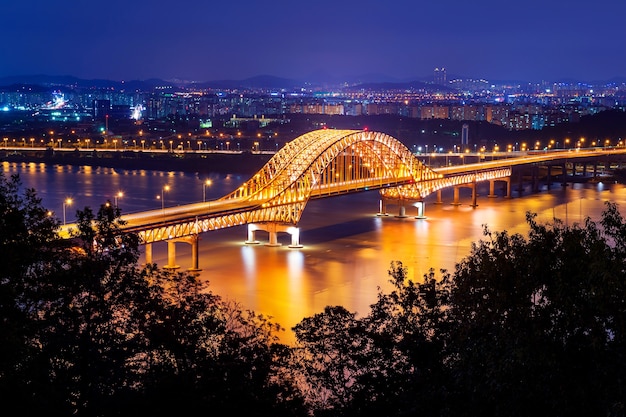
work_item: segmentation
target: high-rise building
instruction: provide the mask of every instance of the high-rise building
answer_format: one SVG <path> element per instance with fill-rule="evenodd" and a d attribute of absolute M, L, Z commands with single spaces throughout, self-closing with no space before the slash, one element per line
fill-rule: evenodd
<path fill-rule="evenodd" d="M 446 70 L 446 69 L 442 67 L 440 68 L 435 68 L 434 71 L 434 84 L 443 85 L 445 85 L 447 81 Z"/>
<path fill-rule="evenodd" d="M 102 121 L 110 114 L 111 110 L 111 101 L 103 99 L 97 99 L 93 101 L 93 110 L 94 120 Z"/>
<path fill-rule="evenodd" d="M 467 124 L 463 124 L 462 126 L 461 145 L 468 145 L 469 143 L 469 125 Z"/>

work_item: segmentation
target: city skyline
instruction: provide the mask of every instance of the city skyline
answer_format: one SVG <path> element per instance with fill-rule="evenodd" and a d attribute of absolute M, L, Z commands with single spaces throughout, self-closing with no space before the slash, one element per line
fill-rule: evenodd
<path fill-rule="evenodd" d="M 85 79 L 140 80 L 155 78 L 206 81 L 248 78 L 264 74 L 291 79 L 328 76 L 337 79 L 375 74 L 403 81 L 430 75 L 435 67 L 445 67 L 449 74 L 461 74 L 467 77 L 507 80 L 552 81 L 563 79 L 594 81 L 626 76 L 626 28 L 620 20 L 626 10 L 626 3 L 598 0 L 591 6 L 579 0 L 549 3 L 531 0 L 522 4 L 481 0 L 477 2 L 450 1 L 445 3 L 353 1 L 332 2 L 321 0 L 312 5 L 302 5 L 280 0 L 260 3 L 250 1 L 222 4 L 185 0 L 172 7 L 171 3 L 111 0 L 104 5 L 96 3 L 50 2 L 36 0 L 29 2 L 8 2 L 0 7 L 0 23 L 6 40 L 0 44 L 0 77 L 41 74 L 52 75 L 71 75 Z"/>

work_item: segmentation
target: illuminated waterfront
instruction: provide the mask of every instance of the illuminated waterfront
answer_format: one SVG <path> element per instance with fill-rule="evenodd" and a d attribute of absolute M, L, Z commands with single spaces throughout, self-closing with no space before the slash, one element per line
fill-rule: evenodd
<path fill-rule="evenodd" d="M 587 216 L 597 219 L 608 199 L 626 208 L 626 188 L 616 184 L 576 184 L 563 188 L 555 184 L 551 190 L 519 197 L 515 191 L 512 199 L 488 198 L 484 189 L 475 209 L 469 206 L 469 197 L 465 196 L 460 206 L 449 205 L 452 196 L 444 194 L 444 204 L 437 205 L 427 198 L 426 219 L 396 218 L 391 210 L 388 217 L 377 217 L 378 192 L 370 192 L 313 201 L 307 205 L 300 225 L 302 249 L 288 249 L 288 235 L 278 235 L 284 246 L 245 245 L 246 230 L 244 226 L 201 234 L 200 248 L 200 277 L 210 282 L 210 288 L 217 294 L 240 303 L 242 307 L 274 317 L 277 322 L 289 329 L 303 318 L 319 312 L 327 305 L 342 305 L 352 311 L 365 314 L 375 300 L 378 287 L 387 288 L 387 271 L 392 260 L 400 260 L 408 267 L 410 278 L 419 279 L 431 267 L 453 269 L 456 262 L 469 253 L 471 242 L 481 238 L 484 223 L 496 231 L 525 232 L 525 211 L 537 212 L 540 221 L 549 221 L 555 216 L 571 224 Z M 205 191 L 208 199 L 221 197 L 248 179 L 245 175 L 211 175 L 212 185 L 203 189 L 205 177 L 177 172 L 129 171 L 100 168 L 2 163 L 5 175 L 19 172 L 25 186 L 36 188 L 44 206 L 60 217 L 64 199 L 71 196 L 74 205 L 67 209 L 67 221 L 73 221 L 76 208 L 95 207 L 109 199 L 112 203 L 119 190 L 125 193 L 117 201 L 124 213 L 159 208 L 163 202 L 156 197 L 163 195 L 165 206 L 201 201 Z M 189 245 L 177 244 L 177 262 L 183 270 L 191 265 Z M 154 244 L 153 260 L 161 266 L 167 264 L 166 243 Z M 164 185 L 170 185 L 170 190 L 161 194 Z M 288 329 L 284 341 L 292 340 Z M 259 232 L 258 239 L 266 239 L 266 234 Z"/>

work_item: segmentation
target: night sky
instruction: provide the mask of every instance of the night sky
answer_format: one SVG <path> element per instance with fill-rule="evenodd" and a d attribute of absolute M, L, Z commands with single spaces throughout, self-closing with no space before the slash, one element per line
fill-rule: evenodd
<path fill-rule="evenodd" d="M 245 78 L 262 75 L 302 79 L 323 73 L 336 78 L 380 74 L 399 80 L 410 80 L 432 75 L 434 67 L 445 67 L 449 75 L 496 80 L 553 81 L 567 79 L 594 81 L 626 76 L 626 0 L 530 0 L 520 1 L 466 0 L 322 0 L 312 1 L 282 0 L 166 0 L 111 0 L 105 1 L 69 0 L 3 0 L 0 5 L 0 77 L 19 75 L 71 75 L 86 79 L 141 80 L 152 78 L 204 81 Z"/>

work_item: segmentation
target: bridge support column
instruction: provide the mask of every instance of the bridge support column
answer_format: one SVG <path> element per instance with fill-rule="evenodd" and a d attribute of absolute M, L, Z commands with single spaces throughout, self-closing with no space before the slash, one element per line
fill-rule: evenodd
<path fill-rule="evenodd" d="M 146 265 L 152 264 L 153 263 L 152 248 L 152 243 L 146 243 L 145 246 L 145 261 Z"/>
<path fill-rule="evenodd" d="M 395 216 L 399 218 L 403 218 L 407 217 L 406 212 L 406 206 L 405 208 L 404 203 L 403 201 L 399 207 L 399 212 L 397 216 Z"/>
<path fill-rule="evenodd" d="M 383 198 L 379 200 L 379 211 L 377 214 L 377 216 L 388 216 L 388 214 L 386 210 L 386 202 L 384 198 Z"/>
<path fill-rule="evenodd" d="M 442 204 L 442 193 L 441 189 L 440 189 L 436 191 L 437 200 L 436 200 L 435 204 Z"/>
<path fill-rule="evenodd" d="M 539 190 L 539 180 L 538 169 L 539 169 L 537 165 L 533 165 L 532 170 L 532 191 L 534 192 L 538 192 Z"/>
<path fill-rule="evenodd" d="M 266 243 L 265 246 L 280 246 L 280 243 L 278 243 L 278 232 L 276 229 L 276 223 L 271 223 L 267 225 L 267 232 L 269 235 L 269 242 Z"/>
<path fill-rule="evenodd" d="M 259 241 L 255 239 L 255 233 L 258 228 L 256 224 L 249 223 L 248 226 L 247 237 L 247 241 L 246 239 L 245 244 L 257 244 L 261 243 Z"/>
<path fill-rule="evenodd" d="M 415 207 L 417 208 L 417 216 L 414 218 L 419 219 L 425 219 L 426 217 L 424 211 L 425 213 L 425 205 L 424 201 L 420 201 L 415 203 Z"/>
<path fill-rule="evenodd" d="M 453 186 L 453 200 L 452 205 L 460 205 L 459 198 L 459 186 Z"/>
<path fill-rule="evenodd" d="M 511 177 L 508 177 L 504 179 L 505 183 L 505 197 L 507 198 L 511 198 Z"/>
<path fill-rule="evenodd" d="M 478 206 L 477 201 L 477 189 L 476 182 L 475 178 L 472 184 L 471 183 L 472 197 L 472 202 L 471 206 L 475 208 L 476 207 Z"/>
<path fill-rule="evenodd" d="M 260 242 L 255 239 L 255 232 L 259 230 L 268 232 L 269 240 L 265 245 L 268 246 L 281 246 L 277 239 L 278 235 L 278 232 L 285 232 L 291 235 L 291 241 L 290 248 L 299 248 L 304 247 L 300 244 L 299 237 L 299 228 L 292 225 L 275 223 L 267 222 L 269 223 L 256 224 L 254 223 L 248 224 L 248 240 L 244 243 L 249 244 L 257 244 Z"/>
<path fill-rule="evenodd" d="M 294 227 L 289 228 L 287 232 L 290 233 L 291 237 L 291 243 L 288 248 L 300 248 L 304 247 L 300 244 L 299 239 L 299 228 L 294 226 Z"/>
<path fill-rule="evenodd" d="M 561 182 L 562 187 L 566 187 L 567 185 L 567 167 L 566 163 L 563 163 L 562 166 L 562 184 Z"/>
<path fill-rule="evenodd" d="M 176 264 L 176 248 L 175 243 L 177 243 L 173 240 L 169 240 L 167 241 L 168 249 L 168 262 L 166 266 L 164 266 L 164 268 L 169 269 L 177 269 L 181 266 L 177 265 Z"/>
<path fill-rule="evenodd" d="M 490 198 L 494 198 L 497 197 L 497 196 L 494 191 L 495 187 L 495 180 L 489 180 L 489 193 L 488 197 Z"/>
<path fill-rule="evenodd" d="M 191 245 L 192 264 L 188 271 L 200 271 L 199 264 L 199 235 L 193 235 L 186 238 L 185 237 L 185 241 Z"/>
<path fill-rule="evenodd" d="M 551 177 L 552 166 L 553 165 L 549 164 L 547 166 L 547 176 L 546 180 L 547 188 L 550 189 L 550 185 L 552 184 L 552 175 Z"/>

